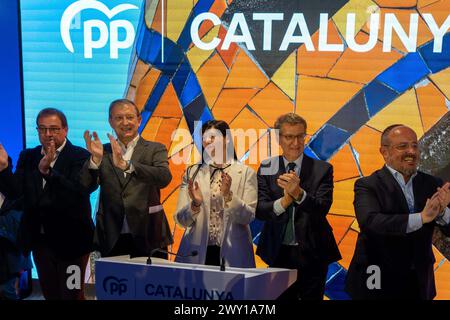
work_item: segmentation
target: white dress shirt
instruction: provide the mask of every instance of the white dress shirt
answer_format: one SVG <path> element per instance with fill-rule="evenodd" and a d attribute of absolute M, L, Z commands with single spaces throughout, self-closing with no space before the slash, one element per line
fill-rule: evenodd
<path fill-rule="evenodd" d="M 413 189 L 413 181 L 417 174 L 418 173 L 413 174 L 410 178 L 406 184 L 402 174 L 391 167 L 387 165 L 386 166 L 393 176 L 401 188 L 407 202 L 410 213 L 408 217 L 408 221 L 406 233 L 410 233 L 419 230 L 423 225 L 421 216 L 421 212 L 415 212 L 414 205 L 415 201 Z M 443 225 L 450 223 L 450 208 L 446 208 L 435 220 L 438 224 Z"/>

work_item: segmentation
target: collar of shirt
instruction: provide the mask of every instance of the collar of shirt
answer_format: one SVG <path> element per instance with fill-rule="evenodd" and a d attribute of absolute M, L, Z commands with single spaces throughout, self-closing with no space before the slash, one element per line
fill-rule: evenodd
<path fill-rule="evenodd" d="M 302 164 L 303 156 L 303 152 L 297 159 L 293 161 L 289 161 L 283 156 L 284 167 L 287 168 L 287 167 L 290 162 L 294 162 L 296 164 L 295 171 L 297 175 L 299 175 L 301 166 Z"/>
<path fill-rule="evenodd" d="M 131 160 L 132 155 L 140 137 L 140 135 L 137 135 L 133 140 L 129 142 L 127 146 L 126 146 L 119 140 L 117 140 L 120 147 L 121 147 L 123 158 L 125 161 Z"/>
<path fill-rule="evenodd" d="M 408 181 L 408 183 L 406 183 L 402 174 L 386 164 L 386 166 L 396 180 L 402 187 L 408 185 L 412 184 L 412 182 L 414 178 L 417 174 L 417 172 L 412 175 L 411 177 Z"/>
<path fill-rule="evenodd" d="M 134 149 L 137 144 L 138 141 L 140 137 L 140 135 L 137 135 L 133 140 L 129 142 L 127 146 L 124 145 L 121 141 L 117 139 L 118 143 L 122 150 L 123 155 L 127 150 L 131 148 L 132 149 Z"/>

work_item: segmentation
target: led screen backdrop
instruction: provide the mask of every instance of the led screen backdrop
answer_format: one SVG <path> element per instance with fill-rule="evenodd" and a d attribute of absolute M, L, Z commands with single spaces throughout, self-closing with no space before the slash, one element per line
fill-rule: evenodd
<path fill-rule="evenodd" d="M 176 251 L 184 230 L 174 225 L 172 214 L 175 210 L 181 178 L 186 166 L 199 158 L 196 120 L 225 119 L 237 135 L 247 135 L 246 143 L 238 148 L 237 155 L 244 162 L 256 169 L 263 158 L 278 151 L 270 129 L 280 113 L 296 112 L 308 120 L 307 154 L 333 163 L 335 186 L 333 206 L 328 217 L 343 257 L 341 261 L 330 266 L 326 294 L 329 299 L 346 299 L 343 284 L 359 230 L 353 211 L 353 184 L 358 177 L 369 175 L 384 164 L 378 150 L 381 131 L 390 124 L 403 123 L 415 129 L 422 143 L 430 146 L 448 137 L 443 129 L 448 128 L 450 88 L 450 8 L 447 0 L 343 0 L 327 1 L 207 0 L 101 1 L 91 0 L 69 1 L 28 1 L 22 1 L 22 19 L 26 128 L 27 146 L 37 144 L 34 120 L 37 111 L 44 106 L 60 107 L 68 114 L 70 126 L 69 138 L 82 145 L 82 131 L 87 128 L 99 131 L 102 138 L 110 130 L 106 120 L 108 102 L 118 97 L 127 97 L 135 101 L 142 112 L 143 120 L 140 130 L 144 138 L 164 143 L 169 151 L 173 181 L 162 192 L 163 204 L 174 234 Z M 450 299 L 450 264 L 444 255 L 445 247 L 435 248 L 438 299 Z M 450 160 L 444 143 L 441 148 L 423 150 L 426 155 L 436 160 L 429 170 L 448 167 Z M 256 248 L 260 224 L 255 221 L 251 226 Z"/>

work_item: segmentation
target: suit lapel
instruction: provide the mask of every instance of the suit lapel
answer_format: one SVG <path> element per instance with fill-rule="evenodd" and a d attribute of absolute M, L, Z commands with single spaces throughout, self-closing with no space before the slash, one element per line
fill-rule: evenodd
<path fill-rule="evenodd" d="M 409 212 L 409 208 L 405 197 L 401 188 L 389 170 L 385 165 L 379 172 L 379 174 L 386 187 L 385 193 L 388 194 L 397 194 L 397 198 L 396 196 L 395 199 L 399 199 L 402 212 L 410 213 Z"/>
<path fill-rule="evenodd" d="M 39 196 L 37 197 L 40 198 L 43 192 L 43 178 L 39 171 L 39 164 L 43 156 L 41 153 L 41 148 L 36 148 L 36 153 L 33 158 L 32 168 L 31 173 L 32 171 L 32 178 L 34 186 L 37 192 L 35 193 Z"/>
<path fill-rule="evenodd" d="M 310 174 L 312 169 L 312 159 L 307 156 L 304 153 L 299 175 L 300 182 L 300 186 L 304 189 L 310 189 L 306 187 L 308 186 L 310 182 L 308 181 L 314 177 Z"/>
<path fill-rule="evenodd" d="M 112 148 L 110 144 L 109 143 L 104 146 L 104 153 L 107 159 L 107 161 L 109 161 L 110 166 L 116 177 L 122 189 L 125 183 L 125 178 L 123 174 L 123 171 L 118 168 L 114 165 L 112 154 Z"/>
<path fill-rule="evenodd" d="M 67 160 L 70 156 L 72 145 L 68 139 L 66 142 L 66 143 L 65 147 L 61 150 L 53 167 L 56 171 L 61 172 L 63 171 L 63 168 L 67 167 Z"/>
<path fill-rule="evenodd" d="M 242 173 L 242 169 L 240 166 L 232 164 L 229 168 L 225 169 L 224 171 L 229 174 L 232 179 L 231 190 L 235 195 L 238 194 L 238 189 L 241 183 Z"/>

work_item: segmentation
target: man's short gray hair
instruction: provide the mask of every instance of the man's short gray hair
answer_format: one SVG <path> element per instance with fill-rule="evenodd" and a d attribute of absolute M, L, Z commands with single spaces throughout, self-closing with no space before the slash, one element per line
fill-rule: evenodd
<path fill-rule="evenodd" d="M 274 127 L 276 129 L 280 129 L 283 124 L 287 124 L 294 125 L 300 124 L 304 125 L 306 132 L 307 126 L 306 120 L 297 114 L 295 113 L 288 113 L 280 116 L 279 116 L 275 122 Z"/>

